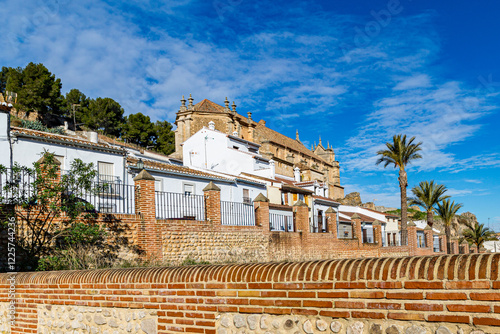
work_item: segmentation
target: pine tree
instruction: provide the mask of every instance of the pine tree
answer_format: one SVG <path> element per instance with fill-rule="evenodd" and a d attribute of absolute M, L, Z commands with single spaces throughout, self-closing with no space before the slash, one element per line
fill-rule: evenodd
<path fill-rule="evenodd" d="M 79 121 L 89 128 L 104 133 L 104 134 L 119 137 L 122 129 L 124 120 L 123 115 L 124 111 L 119 103 L 110 98 L 98 98 L 89 101 L 88 111 L 82 110 L 80 114 L 81 118 L 76 120 Z"/>
<path fill-rule="evenodd" d="M 158 151 L 164 154 L 169 155 L 175 151 L 175 133 L 172 129 L 172 124 L 166 121 L 158 121 L 155 123 L 155 127 L 157 138 L 155 147 Z"/>
<path fill-rule="evenodd" d="M 3 76 L 7 77 L 1 81 L 5 83 L 5 90 L 18 93 L 16 108 L 27 113 L 38 112 L 39 116 L 43 116 L 47 114 L 61 114 L 64 110 L 64 99 L 61 93 L 62 84 L 60 79 L 55 77 L 43 64 L 36 64 L 31 62 L 24 68 L 10 69 L 2 70 Z"/>
<path fill-rule="evenodd" d="M 155 126 L 151 121 L 149 116 L 147 116 L 139 112 L 139 113 L 129 115 L 125 119 L 125 123 L 123 129 L 123 138 L 129 142 L 139 145 L 143 147 L 152 146 L 156 140 Z"/>

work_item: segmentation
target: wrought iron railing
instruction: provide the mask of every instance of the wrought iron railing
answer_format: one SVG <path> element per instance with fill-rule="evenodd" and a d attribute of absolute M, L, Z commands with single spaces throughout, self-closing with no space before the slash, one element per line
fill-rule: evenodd
<path fill-rule="evenodd" d="M 221 215 L 222 225 L 247 226 L 255 226 L 255 216 L 254 205 L 250 204 L 235 202 L 225 201 L 221 201 Z"/>
<path fill-rule="evenodd" d="M 395 230 L 393 231 L 385 231 L 384 235 L 383 236 L 383 246 L 385 247 L 402 246 L 406 246 L 407 244 L 407 235 L 406 231 Z"/>
<path fill-rule="evenodd" d="M 374 239 L 373 228 L 362 227 L 362 242 L 365 243 L 374 243 Z"/>
<path fill-rule="evenodd" d="M 97 212 L 102 213 L 131 214 L 135 214 L 135 197 L 136 185 L 115 184 L 111 183 L 94 182 L 90 191 L 78 191 L 76 195 L 93 206 Z"/>
<path fill-rule="evenodd" d="M 311 234 L 312 233 L 325 233 L 327 232 L 327 228 L 326 217 L 324 216 L 319 216 L 315 215 L 313 217 L 310 229 Z"/>
<path fill-rule="evenodd" d="M 441 240 L 438 235 L 434 235 L 433 238 L 433 248 L 434 252 L 441 252 L 442 250 L 441 244 Z"/>
<path fill-rule="evenodd" d="M 160 219 L 175 219 L 192 220 L 205 221 L 205 201 L 203 195 L 197 195 L 178 193 L 174 193 L 159 191 L 155 191 L 156 209 L 156 217 Z"/>
<path fill-rule="evenodd" d="M 64 201 L 76 201 L 85 204 L 88 210 L 103 213 L 118 213 L 131 214 L 135 213 L 135 186 L 122 184 L 99 182 L 94 181 L 84 188 L 68 183 L 60 195 Z M 5 203 L 23 203 L 36 205 L 37 197 L 39 189 L 36 189 L 37 179 L 35 173 L 27 170 L 13 171 L 9 169 L 0 174 L 0 202 Z"/>
<path fill-rule="evenodd" d="M 35 183 L 36 177 L 35 173 L 27 170 L 15 170 L 7 169 L 0 173 L 0 203 L 8 204 L 9 203 L 16 203 L 25 199 L 27 200 L 36 194 L 34 185 Z"/>
<path fill-rule="evenodd" d="M 295 232 L 294 215 L 292 211 L 281 211 L 279 212 L 270 212 L 269 217 L 270 227 L 270 231 L 274 231 Z"/>
<path fill-rule="evenodd" d="M 427 247 L 426 242 L 425 234 L 423 232 L 421 233 L 417 231 L 417 247 L 419 248 L 423 248 Z"/>

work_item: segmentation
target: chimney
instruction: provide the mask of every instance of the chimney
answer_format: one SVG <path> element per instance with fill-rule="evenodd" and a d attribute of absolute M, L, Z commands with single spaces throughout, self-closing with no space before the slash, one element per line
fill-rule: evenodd
<path fill-rule="evenodd" d="M 210 121 L 209 124 L 209 129 L 211 130 L 215 130 L 215 123 L 212 121 Z"/>
<path fill-rule="evenodd" d="M 294 170 L 294 178 L 296 182 L 300 182 L 301 181 L 300 178 L 300 169 L 297 167 L 295 167 Z"/>
<path fill-rule="evenodd" d="M 270 177 L 273 178 L 275 178 L 275 161 L 271 159 L 269 162 L 270 166 L 271 173 Z"/>
<path fill-rule="evenodd" d="M 98 133 L 96 132 L 89 131 L 88 134 L 89 141 L 93 143 L 98 143 Z"/>

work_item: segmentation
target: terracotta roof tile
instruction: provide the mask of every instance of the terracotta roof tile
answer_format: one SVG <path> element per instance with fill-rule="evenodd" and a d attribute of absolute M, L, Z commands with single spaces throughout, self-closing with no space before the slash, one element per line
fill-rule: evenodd
<path fill-rule="evenodd" d="M 215 112 L 225 112 L 225 110 L 222 106 L 211 101 L 207 99 L 205 99 L 199 102 L 200 103 L 195 104 L 193 109 L 196 111 Z"/>
<path fill-rule="evenodd" d="M 286 147 L 301 153 L 307 156 L 328 164 L 326 161 L 308 149 L 301 143 L 280 133 L 269 128 L 262 124 L 258 123 L 257 122 L 256 131 L 260 132 L 261 136 L 272 142 Z"/>
<path fill-rule="evenodd" d="M 360 213 L 354 212 L 347 212 L 341 211 L 341 214 L 351 217 L 356 213 L 361 219 L 362 222 L 373 222 L 378 219 L 376 219 Z"/>
<path fill-rule="evenodd" d="M 200 176 L 209 178 L 227 181 L 232 181 L 231 179 L 216 175 L 197 170 L 182 166 L 175 165 L 164 163 L 143 159 L 144 165 L 149 168 L 154 169 L 161 171 L 169 171 L 181 174 L 196 176 Z M 129 165 L 136 166 L 139 159 L 135 158 L 128 157 L 127 162 Z"/>
<path fill-rule="evenodd" d="M 313 195 L 312 196 L 312 197 L 318 199 L 330 202 L 337 204 L 339 204 L 339 205 L 341 204 L 329 198 L 323 196 Z"/>
<path fill-rule="evenodd" d="M 84 145 L 94 147 L 97 149 L 104 149 L 121 153 L 125 153 L 125 150 L 118 148 L 112 147 L 106 144 L 98 143 L 94 143 L 90 141 L 71 136 L 57 134 L 35 130 L 18 127 L 11 127 L 11 133 L 21 135 L 26 135 L 31 137 L 35 137 L 41 140 L 49 141 L 52 140 L 56 140 L 66 142 L 71 145 Z"/>

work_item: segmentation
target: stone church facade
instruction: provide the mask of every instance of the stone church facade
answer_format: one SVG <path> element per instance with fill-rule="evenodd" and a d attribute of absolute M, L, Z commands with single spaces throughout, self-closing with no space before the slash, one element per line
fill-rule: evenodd
<path fill-rule="evenodd" d="M 340 183 L 339 162 L 335 160 L 335 153 L 329 145 L 325 148 L 320 141 L 319 145 L 310 150 L 301 142 L 297 133 L 295 140 L 267 127 L 264 119 L 257 122 L 252 119 L 252 112 L 247 112 L 247 118 L 237 113 L 234 101 L 231 107 L 227 97 L 223 106 L 205 99 L 194 105 L 191 94 L 187 101 L 182 97 L 181 106 L 176 116 L 175 144 L 176 149 L 172 156 L 182 160 L 182 143 L 203 127 L 208 127 L 208 122 L 213 121 L 216 129 L 227 134 L 235 135 L 241 138 L 261 145 L 260 152 L 264 157 L 275 161 L 276 174 L 294 178 L 294 169 L 299 167 L 301 181 L 317 181 L 328 185 L 328 197 L 335 199 L 344 198 L 344 190 Z"/>

